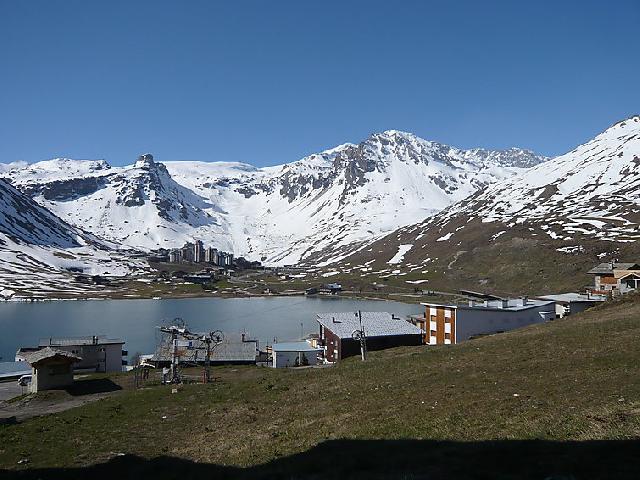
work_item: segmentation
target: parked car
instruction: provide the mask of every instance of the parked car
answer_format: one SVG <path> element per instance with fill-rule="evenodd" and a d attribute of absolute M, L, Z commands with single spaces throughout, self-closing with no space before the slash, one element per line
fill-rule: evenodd
<path fill-rule="evenodd" d="M 27 386 L 31 383 L 32 379 L 32 375 L 28 374 L 30 375 L 24 375 L 19 378 L 18 383 L 21 386 Z"/>

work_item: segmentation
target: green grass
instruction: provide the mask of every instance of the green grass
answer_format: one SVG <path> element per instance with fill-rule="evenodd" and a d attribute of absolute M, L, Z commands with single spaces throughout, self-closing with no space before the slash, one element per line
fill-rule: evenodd
<path fill-rule="evenodd" d="M 32 419 L 21 424 L 0 426 L 0 467 L 15 469 L 20 458 L 29 458 L 28 468 L 55 467 L 78 467 L 109 460 L 121 452 L 151 459 L 160 456 L 178 457 L 197 462 L 250 467 L 309 451 L 322 442 L 333 440 L 417 440 L 467 442 L 530 440 L 560 441 L 635 440 L 640 437 L 640 302 L 634 297 L 574 317 L 472 341 L 452 347 L 407 347 L 372 353 L 366 364 L 352 358 L 331 369 L 277 370 L 255 367 L 220 367 L 213 369 L 218 382 L 208 385 L 184 385 L 176 395 L 167 386 L 130 391 L 59 414 Z"/>

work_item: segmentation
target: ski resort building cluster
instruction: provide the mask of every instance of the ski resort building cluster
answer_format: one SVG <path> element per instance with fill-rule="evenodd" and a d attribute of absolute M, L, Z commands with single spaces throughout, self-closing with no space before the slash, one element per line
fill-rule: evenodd
<path fill-rule="evenodd" d="M 169 263 L 206 263 L 223 267 L 229 267 L 233 265 L 234 256 L 232 253 L 224 252 L 212 247 L 205 247 L 201 240 L 196 240 L 195 243 L 187 242 L 182 248 L 170 250 L 168 257 Z"/>

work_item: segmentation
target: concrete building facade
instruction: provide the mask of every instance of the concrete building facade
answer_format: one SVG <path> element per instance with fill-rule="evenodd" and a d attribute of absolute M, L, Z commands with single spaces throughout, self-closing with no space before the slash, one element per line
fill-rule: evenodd
<path fill-rule="evenodd" d="M 537 297 L 541 300 L 556 302 L 555 303 L 556 318 L 562 318 L 568 315 L 577 314 L 602 302 L 606 301 L 606 296 L 601 295 L 572 293 L 562 293 L 560 294 L 554 294 Z"/>
<path fill-rule="evenodd" d="M 298 341 L 296 342 L 284 342 L 272 344 L 272 367 L 277 368 L 281 368 L 316 365 L 318 362 L 318 355 L 323 349 L 314 347 L 308 341 Z"/>
<path fill-rule="evenodd" d="M 413 322 L 422 331 L 424 343 L 430 345 L 440 345 L 455 344 L 478 336 L 503 332 L 533 324 L 546 322 L 555 318 L 555 301 L 531 300 L 526 298 L 511 300 L 487 300 L 483 302 L 470 301 L 468 305 L 446 305 L 434 303 L 422 303 L 425 307 L 425 317 L 413 317 Z"/>
<path fill-rule="evenodd" d="M 123 368 L 123 357 L 129 353 L 123 350 L 124 341 L 119 339 L 110 339 L 103 336 L 94 335 L 86 337 L 48 338 L 39 340 L 38 350 L 49 347 L 76 355 L 83 359 L 74 365 L 74 370 L 84 370 L 107 373 L 112 372 L 121 372 Z M 17 352 L 16 358 L 20 357 L 20 352 Z"/>

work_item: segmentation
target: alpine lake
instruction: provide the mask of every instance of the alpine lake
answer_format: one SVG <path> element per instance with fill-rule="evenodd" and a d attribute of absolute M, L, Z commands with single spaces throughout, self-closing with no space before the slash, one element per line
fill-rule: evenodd
<path fill-rule="evenodd" d="M 315 313 L 332 312 L 387 311 L 403 318 L 408 315 L 420 313 L 423 309 L 418 305 L 389 301 L 346 299 L 335 297 L 273 297 L 234 298 L 230 299 L 216 298 L 166 299 L 158 300 L 113 300 L 53 301 L 29 303 L 15 302 L 0 302 L 0 324 L 3 333 L 0 337 L 0 362 L 13 361 L 17 348 L 37 345 L 40 339 L 100 335 L 124 340 L 129 359 L 137 353 L 153 353 L 160 338 L 159 326 L 172 325 L 178 317 L 194 332 L 206 332 L 218 330 L 231 337 L 244 333 L 250 338 L 259 340 L 260 349 L 276 341 L 287 341 L 300 339 L 319 330 Z"/>

